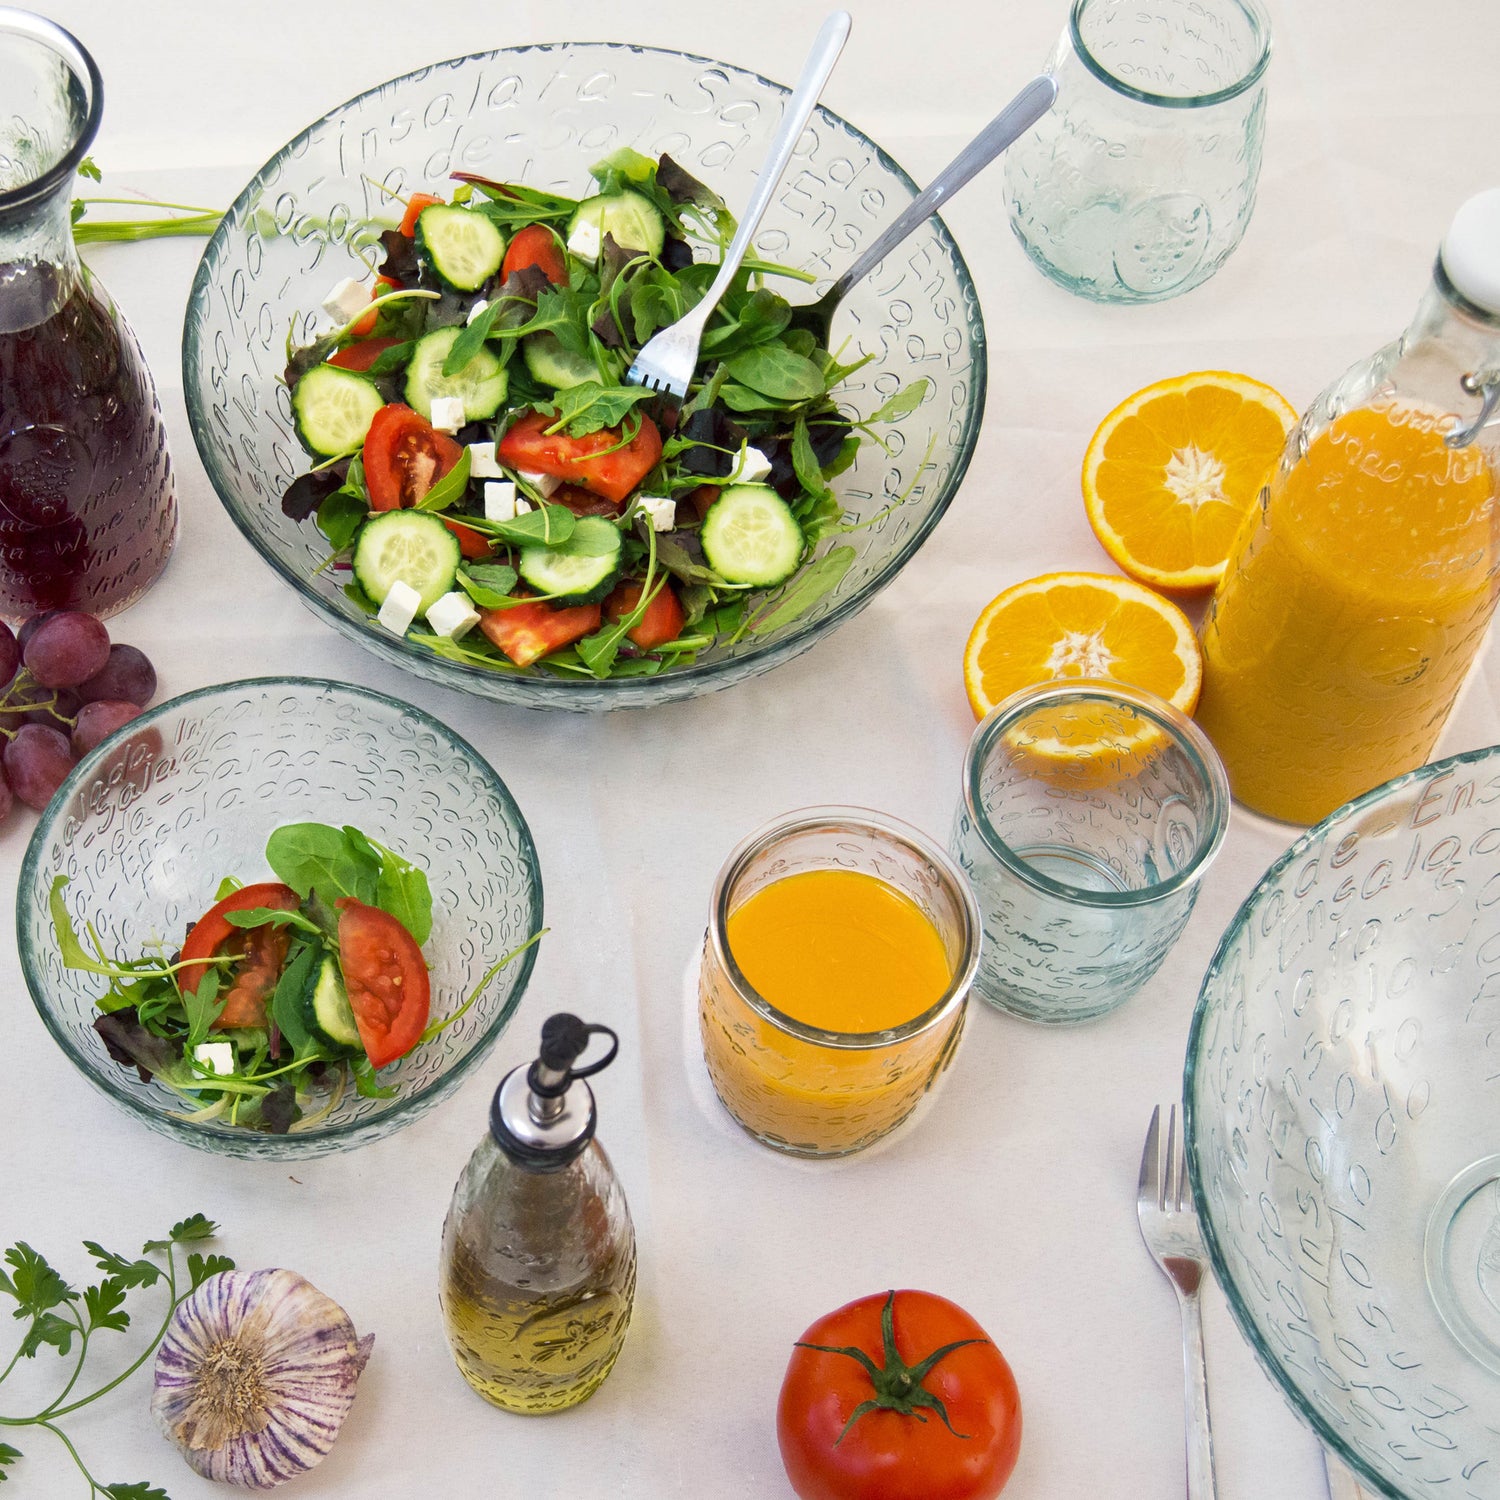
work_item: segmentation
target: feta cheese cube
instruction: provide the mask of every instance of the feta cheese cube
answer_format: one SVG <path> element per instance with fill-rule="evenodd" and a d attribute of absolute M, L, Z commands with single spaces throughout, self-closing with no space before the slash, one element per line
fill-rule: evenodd
<path fill-rule="evenodd" d="M 431 403 L 431 424 L 435 429 L 455 434 L 465 423 L 466 417 L 464 401 L 459 397 L 434 397 Z"/>
<path fill-rule="evenodd" d="M 498 523 L 512 521 L 517 513 L 517 493 L 515 484 L 507 480 L 487 479 L 483 487 L 484 512 L 487 520 Z"/>
<path fill-rule="evenodd" d="M 662 532 L 671 530 L 675 523 L 675 501 L 669 498 L 650 496 L 638 496 L 638 506 L 655 531 Z"/>
<path fill-rule="evenodd" d="M 598 224 L 584 220 L 580 222 L 574 229 L 568 238 L 567 245 L 569 252 L 581 259 L 592 262 L 597 260 L 602 250 L 602 238 Z"/>
<path fill-rule="evenodd" d="M 417 614 L 421 600 L 419 592 L 403 581 L 397 579 L 392 585 L 378 612 L 378 623 L 395 635 L 404 636 Z"/>
<path fill-rule="evenodd" d="M 366 308 L 371 300 L 370 292 L 362 283 L 352 278 L 345 278 L 332 287 L 322 303 L 323 310 L 342 324 L 348 322 Z"/>
<path fill-rule="evenodd" d="M 199 1065 L 218 1075 L 227 1075 L 235 1072 L 235 1049 L 230 1042 L 213 1042 L 200 1044 L 193 1049 L 194 1058 Z"/>
<path fill-rule="evenodd" d="M 519 478 L 544 498 L 550 497 L 561 484 L 561 479 L 556 476 L 517 469 L 516 472 Z"/>
<path fill-rule="evenodd" d="M 485 299 L 479 299 L 471 308 L 466 319 L 466 324 L 473 324 L 487 309 L 490 303 Z"/>
<path fill-rule="evenodd" d="M 438 636 L 454 639 L 459 639 L 470 631 L 480 621 L 480 616 L 467 595 L 459 590 L 442 595 L 426 612 L 427 621 Z"/>
<path fill-rule="evenodd" d="M 472 443 L 467 445 L 470 461 L 470 477 L 478 479 L 501 479 L 504 474 L 495 457 L 495 442 L 491 442 Z"/>
<path fill-rule="evenodd" d="M 531 513 L 534 508 L 530 502 L 523 498 L 518 497 L 515 503 L 515 516 L 518 518 L 526 514 Z"/>
<path fill-rule="evenodd" d="M 730 477 L 733 482 L 749 484 L 759 482 L 771 472 L 772 466 L 771 460 L 758 448 L 748 445 L 739 456 Z"/>

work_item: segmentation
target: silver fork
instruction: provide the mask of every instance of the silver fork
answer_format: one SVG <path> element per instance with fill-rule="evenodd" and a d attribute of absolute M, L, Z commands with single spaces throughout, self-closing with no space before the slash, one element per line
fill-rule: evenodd
<path fill-rule="evenodd" d="M 836 11 L 825 21 L 816 38 L 798 82 L 787 103 L 785 113 L 744 214 L 716 276 L 703 299 L 680 320 L 655 334 L 639 351 L 626 376 L 626 382 L 684 399 L 693 375 L 706 322 L 733 279 L 747 251 L 850 30 L 851 18 L 846 11 Z"/>
<path fill-rule="evenodd" d="M 1138 1183 L 1138 1216 L 1143 1240 L 1176 1292 L 1183 1326 L 1186 1421 L 1187 1500 L 1217 1500 L 1199 1295 L 1207 1258 L 1187 1180 L 1185 1150 L 1179 1126 L 1177 1105 L 1171 1106 L 1166 1141 L 1161 1140 L 1160 1107 L 1154 1108 L 1143 1152 Z"/>

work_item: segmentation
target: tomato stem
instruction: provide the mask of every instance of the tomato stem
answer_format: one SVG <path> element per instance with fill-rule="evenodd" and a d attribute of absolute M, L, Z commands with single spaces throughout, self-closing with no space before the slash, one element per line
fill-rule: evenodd
<path fill-rule="evenodd" d="M 874 1394 L 855 1408 L 833 1445 L 837 1447 L 863 1415 L 880 1410 L 895 1411 L 925 1423 L 927 1410 L 935 1411 L 949 1432 L 964 1441 L 972 1435 L 959 1433 L 953 1427 L 943 1401 L 921 1383 L 939 1362 L 960 1348 L 990 1342 L 983 1338 L 958 1340 L 941 1347 L 913 1365 L 908 1365 L 897 1349 L 894 1333 L 894 1289 L 888 1294 L 881 1317 L 884 1364 L 879 1366 L 864 1350 L 852 1346 L 838 1347 L 799 1342 L 796 1347 L 853 1358 L 863 1366 L 872 1383 Z"/>

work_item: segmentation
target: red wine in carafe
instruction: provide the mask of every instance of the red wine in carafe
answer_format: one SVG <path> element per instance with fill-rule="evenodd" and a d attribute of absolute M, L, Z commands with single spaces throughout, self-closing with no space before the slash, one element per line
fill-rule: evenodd
<path fill-rule="evenodd" d="M 165 431 L 152 382 L 130 329 L 88 271 L 26 261 L 0 266 L 0 616 L 21 617 L 50 607 L 73 607 L 107 616 L 135 601 L 160 574 L 176 540 L 177 512 Z"/>

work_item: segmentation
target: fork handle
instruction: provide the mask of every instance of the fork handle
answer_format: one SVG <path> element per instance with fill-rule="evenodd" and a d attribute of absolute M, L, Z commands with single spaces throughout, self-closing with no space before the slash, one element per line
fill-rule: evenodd
<path fill-rule="evenodd" d="M 873 241 L 866 251 L 839 277 L 824 299 L 831 305 L 841 300 L 848 290 L 873 269 L 892 249 L 922 224 L 986 165 L 1035 124 L 1053 106 L 1059 89 L 1055 78 L 1046 73 L 1030 81 L 972 141 L 935 177 L 926 189 Z"/>
<path fill-rule="evenodd" d="M 699 306 L 704 322 L 727 290 L 751 244 L 751 240 L 772 199 L 819 96 L 849 35 L 852 17 L 845 11 L 835 11 L 826 19 L 816 38 L 797 84 L 787 103 L 783 120 L 760 172 L 746 209 L 714 281 Z"/>
<path fill-rule="evenodd" d="M 1182 1318 L 1185 1387 L 1187 1500 L 1217 1500 L 1217 1494 L 1200 1303 L 1197 1294 L 1178 1294 Z"/>

